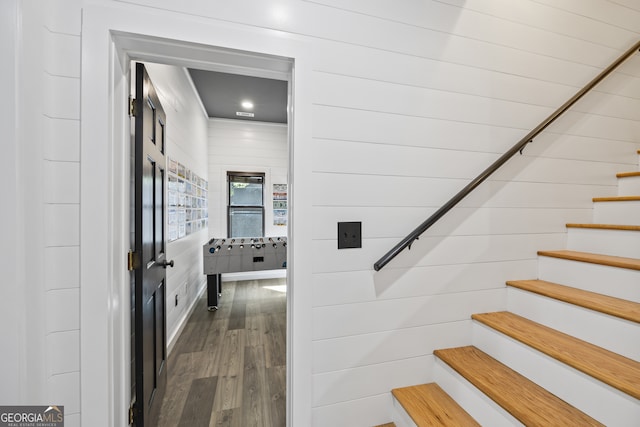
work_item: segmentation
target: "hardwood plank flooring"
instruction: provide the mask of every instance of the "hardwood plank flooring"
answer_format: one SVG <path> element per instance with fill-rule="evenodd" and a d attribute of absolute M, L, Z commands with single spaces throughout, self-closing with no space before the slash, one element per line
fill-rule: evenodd
<path fill-rule="evenodd" d="M 217 390 L 217 377 L 208 377 L 193 380 L 182 412 L 179 426 L 189 427 L 196 425 L 208 425 L 211 415 L 213 400 Z"/>
<path fill-rule="evenodd" d="M 280 366 L 268 367 L 266 370 L 267 380 L 271 397 L 270 406 L 270 411 L 272 423 L 273 426 L 286 426 L 286 368 L 285 364 Z"/>
<path fill-rule="evenodd" d="M 194 427 L 280 427 L 285 426 L 286 398 L 286 293 L 264 287 L 285 286 L 285 278 L 262 280 L 225 282 L 218 310 L 213 312 L 207 310 L 206 293 L 201 297 L 169 356 L 168 365 L 168 383 L 160 414 L 159 427 L 189 426 Z"/>

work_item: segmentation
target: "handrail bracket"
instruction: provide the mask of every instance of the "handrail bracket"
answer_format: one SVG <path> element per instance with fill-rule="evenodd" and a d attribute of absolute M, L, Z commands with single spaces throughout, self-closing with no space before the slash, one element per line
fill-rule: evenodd
<path fill-rule="evenodd" d="M 408 243 L 407 247 L 410 251 L 411 249 L 411 247 L 413 243 L 417 240 L 419 240 L 419 236 L 415 236 L 415 238 L 414 238 Z"/>
<path fill-rule="evenodd" d="M 523 152 L 527 145 L 533 143 L 533 139 L 530 139 L 526 144 L 521 147 L 519 151 L 520 155 L 523 155 Z"/>

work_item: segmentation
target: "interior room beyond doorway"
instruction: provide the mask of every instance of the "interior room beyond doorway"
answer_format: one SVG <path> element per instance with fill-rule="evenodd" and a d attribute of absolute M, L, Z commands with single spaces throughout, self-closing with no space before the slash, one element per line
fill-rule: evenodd
<path fill-rule="evenodd" d="M 202 244 L 214 237 L 226 237 L 228 216 L 226 175 L 228 171 L 261 172 L 265 177 L 265 237 L 287 236 L 287 219 L 280 214 L 288 201 L 278 200 L 278 215 L 273 201 L 276 188 L 286 194 L 289 164 L 288 156 L 289 136 L 287 124 L 209 117 L 202 102 L 200 106 L 206 117 L 203 156 L 202 132 L 194 131 L 200 125 L 185 117 L 193 110 L 191 101 L 185 98 L 185 82 L 191 79 L 186 67 L 146 62 L 151 78 L 158 88 L 159 96 L 169 111 L 167 121 L 168 159 L 199 178 L 204 177 L 206 183 L 198 185 L 198 189 L 208 190 L 208 204 L 193 206 L 184 200 L 168 198 L 168 258 L 176 259 L 176 268 L 169 270 L 167 278 L 167 334 L 169 349 L 167 393 L 162 405 L 161 416 L 166 425 L 179 425 L 182 419 L 187 420 L 185 425 L 209 425 L 203 418 L 219 420 L 245 413 L 276 425 L 285 425 L 286 399 L 287 293 L 280 291 L 287 286 L 286 279 L 264 279 L 285 276 L 286 272 L 241 272 L 226 279 L 218 312 L 208 312 L 206 304 L 206 281 L 202 271 Z M 179 216 L 187 216 L 186 225 L 198 223 L 199 227 L 180 228 L 174 224 Z M 178 168 L 174 178 L 185 181 L 187 175 Z M 200 202 L 207 197 L 191 194 L 191 199 Z M 193 212 L 204 213 L 207 209 L 209 214 L 193 218 Z M 255 381 L 273 386 L 256 388 Z M 191 93 L 199 93 L 191 80 Z M 215 398 L 209 402 L 200 395 Z M 249 386 L 250 392 L 241 391 Z M 192 379 L 187 387 L 187 377 Z"/>

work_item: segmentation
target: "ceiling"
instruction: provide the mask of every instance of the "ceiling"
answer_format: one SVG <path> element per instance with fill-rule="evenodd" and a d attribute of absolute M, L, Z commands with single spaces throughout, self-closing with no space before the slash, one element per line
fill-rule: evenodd
<path fill-rule="evenodd" d="M 209 117 L 279 123 L 287 123 L 288 81 L 282 80 L 203 70 L 189 68 L 188 70 L 205 109 Z M 241 105 L 246 100 L 253 104 L 253 108 L 246 108 Z M 237 114 L 237 112 L 246 113 L 254 113 L 253 118 Z"/>

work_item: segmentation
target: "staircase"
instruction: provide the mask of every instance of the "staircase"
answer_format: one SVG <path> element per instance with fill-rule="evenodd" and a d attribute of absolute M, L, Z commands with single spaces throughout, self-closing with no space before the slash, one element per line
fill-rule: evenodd
<path fill-rule="evenodd" d="M 618 173 L 618 197 L 594 198 L 593 224 L 567 224 L 567 250 L 539 251 L 539 280 L 507 281 L 508 311 L 473 314 L 472 346 L 436 350 L 435 382 L 392 390 L 396 412 L 396 426 L 552 426 L 640 426 L 640 172 Z"/>

